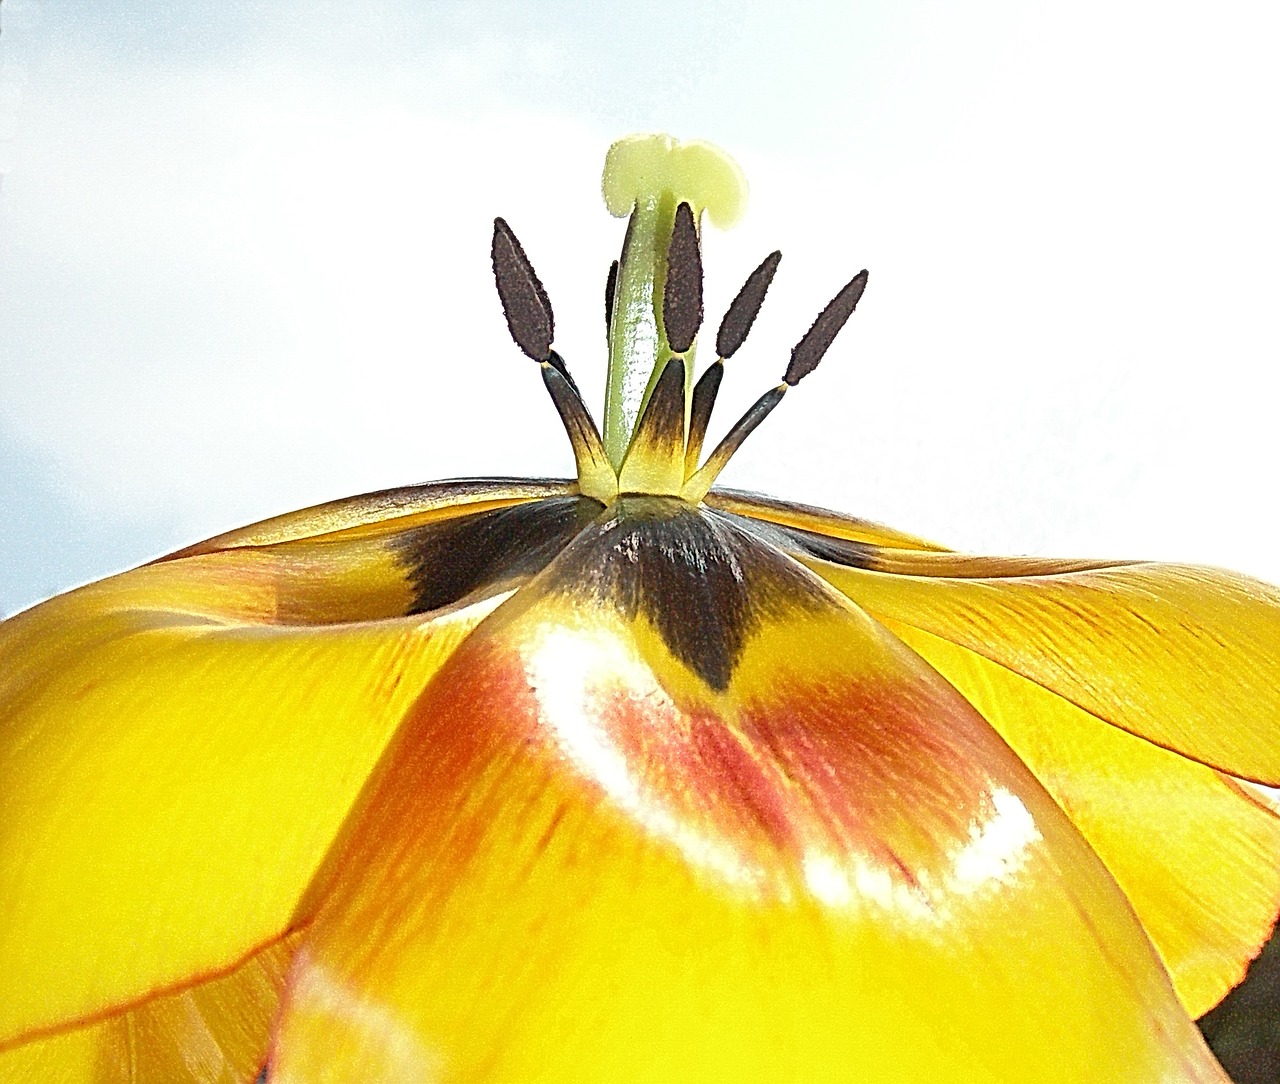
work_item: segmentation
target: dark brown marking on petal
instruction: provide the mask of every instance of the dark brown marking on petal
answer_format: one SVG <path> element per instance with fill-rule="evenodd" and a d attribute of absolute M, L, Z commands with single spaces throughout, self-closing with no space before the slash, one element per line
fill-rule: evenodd
<path fill-rule="evenodd" d="M 620 498 L 596 524 L 582 533 L 553 569 L 557 585 L 568 593 L 586 592 L 617 607 L 627 620 L 646 618 L 672 653 L 713 689 L 726 689 L 749 635 L 759 622 L 792 609 L 831 604 L 820 582 L 726 518 L 674 498 L 637 496 Z"/>
<path fill-rule="evenodd" d="M 866 286 L 868 273 L 865 268 L 846 284 L 818 316 L 811 327 L 794 348 L 784 378 L 788 385 L 794 386 L 817 367 L 836 336 L 852 314 Z"/>
<path fill-rule="evenodd" d="M 940 553 L 949 552 L 946 547 L 904 533 L 875 522 L 807 504 L 781 500 L 750 491 L 728 487 L 716 487 L 704 498 L 707 504 L 719 511 L 733 512 L 755 520 L 789 526 L 795 526 L 821 534 L 849 538 L 900 549 Z"/>
<path fill-rule="evenodd" d="M 398 536 L 392 544 L 416 593 L 411 613 L 427 612 L 459 601 L 481 590 L 492 593 L 541 570 L 600 513 L 602 504 L 587 497 L 569 496 L 535 501 L 425 525 Z"/>
<path fill-rule="evenodd" d="M 696 226 L 690 205 L 683 201 L 676 209 L 668 255 L 667 272 L 663 295 L 662 311 L 664 328 L 670 349 L 677 354 L 683 354 L 690 348 L 700 326 L 703 314 L 703 271 Z"/>
<path fill-rule="evenodd" d="M 821 534 L 803 529 L 748 518 L 724 512 L 739 528 L 788 553 L 812 557 L 856 568 L 873 570 L 878 568 L 877 559 L 883 548 L 873 544 Z"/>
<path fill-rule="evenodd" d="M 723 360 L 731 357 L 743 344 L 760 310 L 781 258 L 781 251 L 774 251 L 753 271 L 731 303 L 720 324 L 716 342 L 717 353 Z"/>
<path fill-rule="evenodd" d="M 770 545 L 803 560 L 811 558 L 842 566 L 897 575 L 957 579 L 987 579 L 1040 578 L 1124 566 L 1133 562 L 1112 560 L 1044 558 L 1033 556 L 996 557 L 898 548 L 860 541 L 749 517 L 722 510 L 720 514 L 730 519 L 735 525 Z"/>
<path fill-rule="evenodd" d="M 605 313 L 606 337 L 610 335 L 620 262 L 615 259 L 611 264 L 607 277 L 605 292 Z"/>
<path fill-rule="evenodd" d="M 496 284 L 510 333 L 521 350 L 532 359 L 539 362 L 548 360 L 554 335 L 554 318 L 547 294 L 518 240 L 506 222 L 500 217 L 494 219 L 494 230 L 491 248 L 491 259 Z"/>
<path fill-rule="evenodd" d="M 277 545 L 309 538 L 374 529 L 397 530 L 406 525 L 394 523 L 401 517 L 424 515 L 441 518 L 472 513 L 492 499 L 504 504 L 564 495 L 572 483 L 568 480 L 499 477 L 484 479 L 455 479 L 383 490 L 333 501 L 252 524 L 203 541 L 156 559 L 153 564 L 224 550 Z"/>

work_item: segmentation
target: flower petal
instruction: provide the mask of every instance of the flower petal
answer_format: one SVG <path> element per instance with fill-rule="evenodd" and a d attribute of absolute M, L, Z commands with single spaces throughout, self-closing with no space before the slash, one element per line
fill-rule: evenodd
<path fill-rule="evenodd" d="M 385 534 L 440 518 L 507 506 L 538 499 L 576 494 L 576 482 L 556 479 L 466 479 L 403 487 L 330 502 L 275 517 L 219 535 L 175 553 L 169 559 L 237 547 L 266 545 L 341 532 Z"/>
<path fill-rule="evenodd" d="M 1262 783 L 1280 784 L 1280 742 L 1276 741 L 1275 719 L 1280 715 L 1280 589 L 1228 571 L 1190 566 L 1135 563 L 1059 569 L 1061 563 L 1027 559 L 1009 561 L 1002 575 L 998 560 L 931 553 L 925 575 L 878 571 L 799 554 L 808 565 L 873 615 L 897 621 L 961 645 L 1047 688 L 1106 722 L 1222 771 Z M 918 556 L 878 553 L 872 568 L 919 567 Z M 974 560 L 986 562 L 981 575 L 973 576 Z"/>
<path fill-rule="evenodd" d="M 880 546 L 890 546 L 910 550 L 946 552 L 945 547 L 880 524 L 816 507 L 784 501 L 747 491 L 718 487 L 710 490 L 703 502 L 712 509 L 803 530 Z"/>
<path fill-rule="evenodd" d="M 298 939 L 296 935 L 262 950 L 230 974 L 169 995 L 154 998 L 101 1021 L 32 1041 L 0 1053 L 0 1084 L 204 1084 L 227 1084 L 254 1080 L 266 1060 L 271 1024 L 277 1011 L 285 973 Z"/>
<path fill-rule="evenodd" d="M 1175 997 L 1164 970 L 1116 883 L 1043 789 L 977 713 L 914 654 L 806 571 L 717 515 L 658 500 L 623 499 L 472 635 L 429 685 L 393 742 L 316 884 L 325 900 L 292 972 L 272 1067 L 272 1084 L 347 1080 L 541 1082 L 596 1080 L 1187 1081 L 1224 1080 Z"/>
<path fill-rule="evenodd" d="M 65 595 L 0 624 L 0 904 L 1 1044 L 28 1033 L 92 1016 L 202 974 L 226 969 L 287 929 L 303 890 L 391 733 L 428 678 L 510 585 L 548 561 L 578 529 L 574 496 L 421 524 L 383 538 L 359 535 L 232 549 L 153 564 Z M 406 615 L 448 605 L 433 618 Z"/>
<path fill-rule="evenodd" d="M 1280 814 L 1265 798 L 1218 772 L 1110 726 L 1041 687 L 968 650 L 906 626 L 890 623 L 890 629 L 940 671 L 992 724 L 1043 783 L 1105 863 L 1130 900 L 1170 972 L 1182 1002 L 1193 1017 L 1203 1015 L 1237 984 L 1270 934 L 1280 905 Z"/>

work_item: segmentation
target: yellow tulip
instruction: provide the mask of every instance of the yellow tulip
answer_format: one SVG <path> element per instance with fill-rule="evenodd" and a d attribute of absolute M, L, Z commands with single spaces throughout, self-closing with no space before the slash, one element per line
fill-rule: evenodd
<path fill-rule="evenodd" d="M 1243 779 L 1280 784 L 1280 591 L 1227 571 L 1157 564 L 970 557 L 865 521 L 711 486 L 729 454 L 820 360 L 863 294 L 865 271 L 849 281 L 798 343 L 783 377 L 706 458 L 701 447 L 726 359 L 742 345 L 779 263 L 774 253 L 752 273 L 720 326 L 716 358 L 694 383 L 693 340 L 702 319 L 700 217 L 727 224 L 741 211 L 745 190 L 736 166 L 712 147 L 644 136 L 614 145 L 606 167 L 606 202 L 631 218 L 622 258 L 609 278 L 610 375 L 601 433 L 555 349 L 551 305 L 513 231 L 499 218 L 492 243 L 496 281 L 515 343 L 538 364 L 576 453 L 574 481 L 451 481 L 352 498 L 249 526 L 52 600 L 0 625 L 0 1081 L 559 1082 L 1154 1082 L 1226 1080 L 1191 1022 L 1240 980 L 1280 910 L 1280 817 Z"/>

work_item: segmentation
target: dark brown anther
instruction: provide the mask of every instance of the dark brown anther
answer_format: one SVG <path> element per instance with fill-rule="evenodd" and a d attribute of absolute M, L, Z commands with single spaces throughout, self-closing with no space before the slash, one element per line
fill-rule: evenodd
<path fill-rule="evenodd" d="M 510 333 L 521 350 L 534 361 L 543 362 L 550 358 L 554 331 L 554 320 L 549 300 L 543 287 L 518 240 L 505 221 L 495 217 L 491 254 L 494 277 Z"/>
<path fill-rule="evenodd" d="M 750 275 L 730 305 L 722 320 L 717 334 L 716 347 L 718 355 L 723 359 L 731 357 L 743 344 L 758 314 L 781 259 L 781 251 L 775 251 L 768 256 Z"/>
<path fill-rule="evenodd" d="M 853 312 L 866 286 L 868 272 L 864 269 L 842 288 L 832 301 L 824 308 L 808 331 L 793 349 L 790 361 L 783 378 L 787 385 L 794 386 L 817 367 L 832 342 Z"/>
<path fill-rule="evenodd" d="M 701 323 L 703 312 L 702 292 L 703 274 L 696 226 L 691 208 L 687 202 L 682 202 L 676 209 L 671 239 L 668 251 L 667 273 L 663 296 L 662 316 L 669 347 L 675 354 L 683 354 L 690 348 Z"/>

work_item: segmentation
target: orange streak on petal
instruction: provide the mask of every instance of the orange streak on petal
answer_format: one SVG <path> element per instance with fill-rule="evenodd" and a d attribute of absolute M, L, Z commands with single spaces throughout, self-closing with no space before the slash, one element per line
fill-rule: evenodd
<path fill-rule="evenodd" d="M 1100 862 L 1006 745 L 950 687 L 865 615 L 819 592 L 789 608 L 774 590 L 769 615 L 754 622 L 725 692 L 714 691 L 675 657 L 643 616 L 634 619 L 547 573 L 498 612 L 443 666 L 397 734 L 325 876 L 327 901 L 293 973 L 280 1031 L 273 1084 L 361 1079 L 478 1082 L 859 1080 L 1222 1081 L 1126 902 Z M 793 575 L 783 559 L 754 554 L 756 575 Z"/>
<path fill-rule="evenodd" d="M 226 1084 L 253 1081 L 267 1058 L 270 1028 L 276 1014 L 288 964 L 301 938 L 294 934 L 262 950 L 230 973 L 173 993 L 156 997 L 98 1022 L 86 1024 L 0 1052 L 0 1084 L 171 1084 Z"/>

